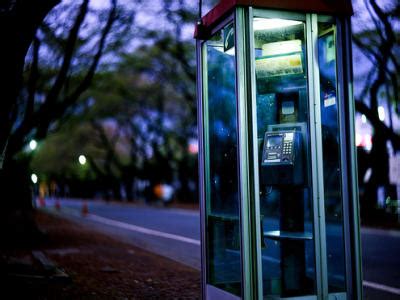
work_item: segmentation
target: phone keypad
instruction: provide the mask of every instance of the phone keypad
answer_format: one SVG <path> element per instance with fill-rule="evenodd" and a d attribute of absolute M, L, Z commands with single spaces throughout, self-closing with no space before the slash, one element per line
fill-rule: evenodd
<path fill-rule="evenodd" d="M 283 152 L 284 156 L 285 154 L 287 155 L 291 153 L 292 146 L 292 142 L 285 142 L 283 148 Z"/>

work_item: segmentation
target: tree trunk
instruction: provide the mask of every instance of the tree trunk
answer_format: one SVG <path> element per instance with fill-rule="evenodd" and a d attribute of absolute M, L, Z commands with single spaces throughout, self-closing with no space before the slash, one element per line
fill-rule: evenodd
<path fill-rule="evenodd" d="M 26 241 L 26 237 L 35 238 L 33 234 L 38 232 L 32 218 L 32 193 L 30 189 L 30 177 L 27 172 L 28 168 L 27 161 L 17 162 L 13 159 L 14 151 L 8 152 L 6 146 L 11 133 L 12 126 L 17 117 L 16 104 L 21 90 L 23 71 L 26 54 L 38 28 L 50 10 L 58 4 L 60 0 L 17 0 L 15 1 L 1 1 L 0 6 L 0 89 L 1 93 L 0 108 L 0 160 L 4 159 L 4 163 L 0 168 L 0 189 L 1 197 L 0 220 L 0 233 L 2 238 L 10 238 L 17 241 Z"/>
<path fill-rule="evenodd" d="M 385 187 L 386 192 L 389 185 L 389 180 L 388 176 L 389 172 L 388 158 L 388 153 L 386 143 L 387 139 L 386 136 L 379 131 L 376 131 L 373 137 L 373 146 L 369 155 L 371 164 L 372 174 L 370 179 L 366 186 L 366 191 L 361 208 L 362 217 L 366 220 L 374 222 L 377 215 L 377 192 L 379 187 Z"/>
<path fill-rule="evenodd" d="M 0 173 L 0 188 L 1 198 L 0 221 L 0 233 L 1 237 L 8 241 L 21 242 L 25 241 L 28 242 L 35 240 L 39 231 L 36 227 L 33 219 L 32 202 L 32 194 L 33 192 L 27 165 L 29 161 L 23 161 L 7 160 L 2 171 Z"/>
<path fill-rule="evenodd" d="M 113 200 L 116 200 L 121 201 L 122 199 L 121 190 L 121 186 L 119 180 L 114 180 L 116 179 L 112 178 L 111 188 L 113 193 Z"/>
<path fill-rule="evenodd" d="M 125 189 L 126 193 L 126 197 L 128 201 L 132 201 L 132 203 L 135 199 L 134 198 L 133 184 L 134 180 L 133 177 L 129 176 L 125 176 L 125 177 L 123 180 L 123 185 Z"/>

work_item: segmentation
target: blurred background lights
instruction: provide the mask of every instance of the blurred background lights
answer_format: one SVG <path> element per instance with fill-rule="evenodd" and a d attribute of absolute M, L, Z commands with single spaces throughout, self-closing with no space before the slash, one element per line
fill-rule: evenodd
<path fill-rule="evenodd" d="M 367 119 L 365 115 L 363 114 L 361 117 L 362 123 L 365 124 L 367 123 Z"/>
<path fill-rule="evenodd" d="M 372 148 L 372 136 L 369 134 L 364 134 L 364 135 L 357 133 L 356 136 L 356 146 L 359 147 L 363 147 L 365 150 L 370 151 Z"/>
<path fill-rule="evenodd" d="M 80 155 L 78 159 L 80 164 L 83 165 L 85 165 L 87 160 L 86 161 L 86 157 L 84 155 Z"/>
<path fill-rule="evenodd" d="M 378 112 L 379 118 L 382 122 L 383 121 L 385 120 L 385 111 L 383 106 L 379 106 L 378 108 Z"/>
<path fill-rule="evenodd" d="M 362 139 L 363 141 L 362 135 L 357 133 L 356 136 L 356 146 L 358 147 L 362 146 Z"/>
<path fill-rule="evenodd" d="M 36 174 L 32 174 L 31 177 L 32 182 L 35 184 L 38 182 L 38 178 Z"/>
<path fill-rule="evenodd" d="M 366 150 L 369 151 L 372 149 L 372 136 L 369 134 L 365 134 L 364 137 L 364 142 L 363 140 L 364 145 L 363 145 Z"/>
<path fill-rule="evenodd" d="M 198 141 L 194 139 L 190 139 L 188 147 L 188 152 L 191 154 L 197 154 L 199 149 L 198 148 Z"/>
<path fill-rule="evenodd" d="M 29 144 L 29 147 L 32 151 L 36 149 L 37 148 L 37 144 L 36 140 L 31 140 Z"/>

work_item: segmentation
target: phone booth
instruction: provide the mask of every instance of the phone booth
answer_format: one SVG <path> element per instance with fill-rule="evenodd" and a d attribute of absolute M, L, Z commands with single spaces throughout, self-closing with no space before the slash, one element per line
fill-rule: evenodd
<path fill-rule="evenodd" d="M 204 299 L 362 299 L 362 285 L 353 96 L 352 85 L 350 19 L 352 9 L 350 1 L 313 0 L 301 1 L 279 0 L 222 0 L 201 19 L 196 28 L 198 75 L 198 117 L 200 148 L 200 186 L 202 233 L 202 278 Z"/>

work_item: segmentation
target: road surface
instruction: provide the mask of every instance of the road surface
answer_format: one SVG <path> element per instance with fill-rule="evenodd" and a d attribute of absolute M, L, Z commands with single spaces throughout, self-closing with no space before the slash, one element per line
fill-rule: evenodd
<path fill-rule="evenodd" d="M 142 248 L 167 257 L 200 270 L 200 235 L 199 216 L 198 212 L 179 209 L 169 209 L 142 207 L 132 205 L 109 203 L 97 201 L 86 202 L 89 214 L 83 218 L 82 213 L 83 201 L 75 200 L 60 200 L 61 209 L 57 212 L 63 215 L 113 236 L 117 237 Z M 378 299 L 385 296 L 385 300 L 400 299 L 400 232 L 363 228 L 362 233 L 364 292 L 364 299 Z M 46 209 L 55 212 L 55 200 L 46 200 Z"/>

